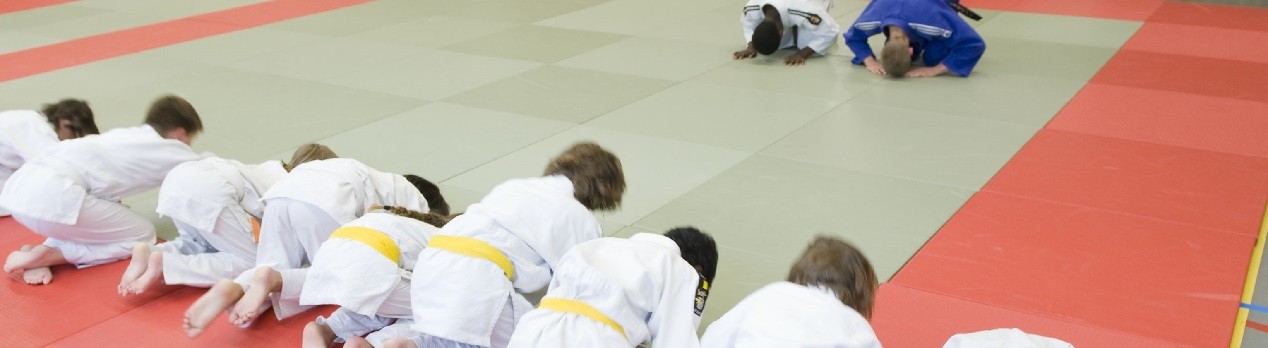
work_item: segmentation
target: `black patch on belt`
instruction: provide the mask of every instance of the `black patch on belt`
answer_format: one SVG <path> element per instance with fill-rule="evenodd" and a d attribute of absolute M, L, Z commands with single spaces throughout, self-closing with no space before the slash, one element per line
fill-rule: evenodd
<path fill-rule="evenodd" d="M 700 277 L 696 290 L 694 305 L 694 311 L 697 316 L 700 316 L 704 310 L 708 295 L 709 295 L 709 289 L 710 285 L 708 281 L 702 277 Z"/>

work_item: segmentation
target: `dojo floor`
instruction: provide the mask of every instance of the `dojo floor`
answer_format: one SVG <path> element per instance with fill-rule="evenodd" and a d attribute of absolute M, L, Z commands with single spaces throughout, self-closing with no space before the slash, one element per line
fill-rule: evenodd
<path fill-rule="evenodd" d="M 1268 284 L 1242 297 L 1268 198 L 1268 52 L 1268 9 L 1154 0 L 964 0 L 986 18 L 973 24 L 988 43 L 987 52 L 969 79 L 883 80 L 849 64 L 851 53 L 839 42 L 823 57 L 796 68 L 780 65 L 782 56 L 734 62 L 730 53 L 742 48 L 738 0 L 612 0 L 320 1 L 6 0 L 0 3 L 0 110 L 33 108 L 65 96 L 88 99 L 102 129 L 138 124 L 151 99 L 172 92 L 193 102 L 207 126 L 194 149 L 248 162 L 283 159 L 300 143 L 317 141 L 382 170 L 418 174 L 436 181 L 456 208 L 468 206 L 502 180 L 539 174 L 549 157 L 577 140 L 594 140 L 621 156 L 630 185 L 622 211 L 599 216 L 607 234 L 618 236 L 691 224 L 711 233 L 720 242 L 721 264 L 701 329 L 754 289 L 781 278 L 814 234 L 838 235 L 861 246 L 884 281 L 873 325 L 889 347 L 937 347 L 953 333 L 1010 327 L 1063 339 L 1080 347 L 1226 346 L 1234 338 L 1239 302 L 1268 305 Z M 7 309 L 0 346 L 28 346 L 126 343 L 147 346 L 296 346 L 303 323 L 317 313 L 240 331 L 217 319 L 205 336 L 190 342 L 180 331 L 181 312 L 201 291 L 174 287 L 123 300 L 114 293 L 122 263 L 84 270 L 58 269 L 53 285 L 33 287 L 10 280 L 0 287 L 0 307 Z M 0 219 L 0 248 L 7 251 L 40 239 L 8 219 Z M 1268 346 L 1268 313 L 1250 311 L 1245 347 Z M 154 216 L 154 191 L 124 201 L 159 224 L 161 238 L 175 236 L 171 223 Z M 846 28 L 867 2 L 838 0 L 832 14 Z"/>

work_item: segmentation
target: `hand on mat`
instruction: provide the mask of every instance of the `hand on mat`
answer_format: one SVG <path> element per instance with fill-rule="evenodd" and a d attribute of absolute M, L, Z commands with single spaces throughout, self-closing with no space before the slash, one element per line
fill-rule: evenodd
<path fill-rule="evenodd" d="M 806 57 L 799 54 L 793 54 L 785 59 L 784 62 L 785 65 L 793 66 L 802 65 L 805 63 Z"/>
<path fill-rule="evenodd" d="M 737 60 L 745 59 L 749 58 L 753 58 L 757 56 L 756 50 L 750 47 L 745 49 L 746 50 L 737 51 L 733 53 L 733 58 Z"/>
<path fill-rule="evenodd" d="M 939 65 L 932 67 L 923 67 L 915 68 L 909 71 L 906 75 L 906 77 L 931 77 L 940 75 L 948 71 L 943 65 Z"/>
<path fill-rule="evenodd" d="M 887 75 L 882 65 L 873 57 L 867 57 L 863 62 L 867 70 L 877 75 Z"/>

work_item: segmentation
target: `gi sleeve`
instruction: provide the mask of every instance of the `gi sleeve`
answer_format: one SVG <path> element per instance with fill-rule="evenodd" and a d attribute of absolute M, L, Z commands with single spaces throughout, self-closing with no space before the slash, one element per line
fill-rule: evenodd
<path fill-rule="evenodd" d="M 751 39 L 756 27 L 763 21 L 764 15 L 761 9 L 761 5 L 753 4 L 751 3 L 744 8 L 740 20 L 744 36 L 745 44 L 751 42 Z"/>
<path fill-rule="evenodd" d="M 878 22 L 874 29 L 865 30 L 859 29 L 860 23 L 854 23 L 846 32 L 843 36 L 846 45 L 853 53 L 855 57 L 852 61 L 853 64 L 862 64 L 866 58 L 874 56 L 874 53 L 868 42 L 869 37 L 878 33 L 882 30 Z"/>
<path fill-rule="evenodd" d="M 967 77 L 983 55 L 986 47 L 985 43 L 981 36 L 970 26 L 962 19 L 957 17 L 950 21 L 954 27 L 955 33 L 948 40 L 952 40 L 948 45 L 951 51 L 941 63 L 949 70 L 963 77 Z"/>
<path fill-rule="evenodd" d="M 677 347 L 692 348 L 699 347 L 700 342 L 696 334 L 700 319 L 700 315 L 697 311 L 697 290 L 702 285 L 702 278 L 684 262 L 671 263 L 670 271 L 666 273 L 665 286 L 655 310 L 651 314 L 648 324 L 649 330 L 652 336 L 651 344 L 655 347 Z"/>
<path fill-rule="evenodd" d="M 807 43 L 807 47 L 812 49 L 818 54 L 823 55 L 830 46 L 834 44 L 837 36 L 840 32 L 840 27 L 831 16 L 826 13 L 818 13 L 817 17 L 820 22 L 816 25 L 810 25 L 802 29 L 808 29 L 809 39 Z"/>

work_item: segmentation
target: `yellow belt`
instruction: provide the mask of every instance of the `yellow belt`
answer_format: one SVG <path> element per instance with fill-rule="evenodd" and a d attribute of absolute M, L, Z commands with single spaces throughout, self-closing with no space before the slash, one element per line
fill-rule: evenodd
<path fill-rule="evenodd" d="M 623 327 L 610 318 L 591 306 L 585 303 L 580 301 L 558 298 L 543 298 L 540 303 L 539 307 L 560 312 L 577 314 L 597 321 L 610 327 L 625 337 L 626 335 Z"/>
<path fill-rule="evenodd" d="M 427 246 L 429 248 L 435 248 L 489 261 L 501 268 L 508 279 L 512 279 L 514 275 L 514 270 L 511 262 L 501 251 L 485 242 L 474 238 L 458 236 L 440 235 L 436 235 L 431 238 Z"/>
<path fill-rule="evenodd" d="M 400 253 L 398 245 L 387 235 L 380 231 L 374 229 L 363 227 L 340 227 L 329 238 L 337 238 L 353 240 L 361 242 L 372 248 L 395 263 L 399 264 Z"/>

